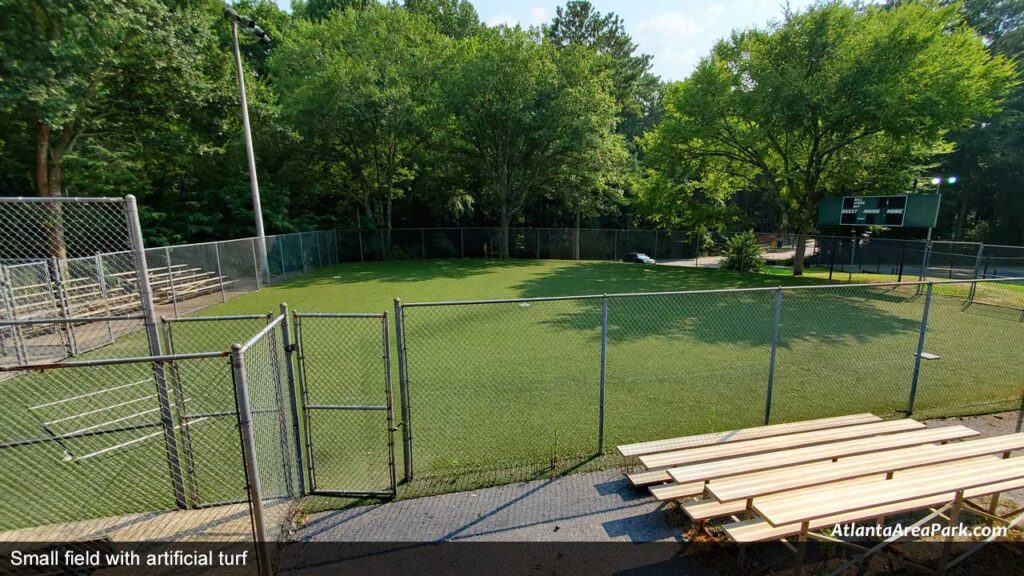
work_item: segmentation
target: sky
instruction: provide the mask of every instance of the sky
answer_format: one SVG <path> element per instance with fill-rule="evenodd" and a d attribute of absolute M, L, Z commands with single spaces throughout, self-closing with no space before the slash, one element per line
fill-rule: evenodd
<path fill-rule="evenodd" d="M 732 30 L 766 26 L 770 21 L 782 19 L 784 0 L 590 0 L 600 13 L 614 12 L 623 19 L 627 31 L 642 52 L 653 56 L 653 72 L 666 81 L 681 80 L 688 76 L 700 59 L 708 54 L 717 40 L 728 35 Z M 483 21 L 492 25 L 502 23 L 528 26 L 549 22 L 555 14 L 557 6 L 564 5 L 564 0 L 475 0 L 473 3 Z M 792 0 L 788 3 L 793 10 L 812 3 L 807 0 Z"/>
<path fill-rule="evenodd" d="M 590 0 L 602 14 L 613 12 L 622 17 L 628 32 L 639 47 L 639 51 L 653 56 L 653 72 L 666 81 L 681 80 L 688 76 L 702 56 L 707 55 L 717 40 L 728 35 L 732 30 L 766 26 L 770 21 L 781 19 L 785 0 Z M 525 27 L 549 22 L 554 17 L 557 6 L 564 5 L 565 0 L 472 0 L 482 21 L 491 25 L 519 23 Z M 810 0 L 789 0 L 792 9 L 798 9 L 810 4 Z M 290 0 L 275 0 L 284 9 L 290 9 Z"/>

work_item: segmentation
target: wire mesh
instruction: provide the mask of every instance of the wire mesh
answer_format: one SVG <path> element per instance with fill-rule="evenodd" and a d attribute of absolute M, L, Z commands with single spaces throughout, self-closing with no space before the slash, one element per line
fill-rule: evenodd
<path fill-rule="evenodd" d="M 0 489 L 8 496 L 0 500 L 0 539 L 11 541 L 73 541 L 107 539 L 114 541 L 179 541 L 188 540 L 249 541 L 251 537 L 233 399 L 231 371 L 225 352 L 174 357 L 113 359 L 7 369 L 17 375 L 0 389 L 0 404 L 6 407 L 0 420 Z M 166 382 L 172 402 L 168 420 L 162 407 L 159 382 Z M 230 499 L 239 503 L 200 511 L 194 509 L 221 503 Z M 227 415 L 217 418 L 200 412 L 223 408 Z M 167 433 L 176 439 L 176 453 L 168 453 Z M 184 484 L 189 488 L 185 503 L 176 498 Z"/>
<path fill-rule="evenodd" d="M 526 478 L 540 471 L 562 468 L 596 452 L 599 411 L 599 370 L 601 321 L 600 302 L 563 300 L 478 304 L 444 307 L 405 307 L 403 311 L 415 472 L 418 477 L 445 477 L 464 471 L 489 471 L 481 482 L 497 483 Z"/>
<path fill-rule="evenodd" d="M 283 346 L 283 316 L 279 316 L 240 349 L 244 382 L 248 391 L 249 407 L 254 444 L 254 457 L 262 497 L 264 523 L 269 541 L 281 541 L 286 534 L 295 511 L 295 500 L 301 493 L 297 465 L 299 460 L 297 428 L 290 402 L 289 380 Z"/>
<path fill-rule="evenodd" d="M 60 359 L 81 354 L 113 342 L 121 335 L 138 328 L 140 323 L 109 320 L 92 323 L 91 318 L 120 318 L 127 320 L 141 313 L 141 306 L 125 204 L 121 199 L 50 199 L 39 201 L 29 199 L 3 198 L 0 202 L 0 323 L 0 365 L 13 365 Z M 39 320 L 79 318 L 76 322 L 43 323 Z"/>
<path fill-rule="evenodd" d="M 772 423 L 793 421 L 868 412 L 883 416 L 897 416 L 907 409 L 908 396 L 913 377 L 914 361 L 925 300 L 917 285 L 895 285 L 872 287 L 846 285 L 807 290 L 782 290 L 779 336 L 771 410 Z"/>
<path fill-rule="evenodd" d="M 1024 333 L 1024 284 L 1019 281 L 1011 281 L 947 283 L 934 286 L 923 351 L 935 357 L 922 359 L 919 387 L 915 407 L 922 414 L 946 415 L 953 413 L 964 415 L 1014 409 L 1024 387 L 1024 378 L 1020 363 Z"/>
<path fill-rule="evenodd" d="M 609 298 L 606 425 L 609 441 L 605 449 L 612 451 L 615 445 L 761 424 L 763 419 L 773 320 L 773 293 L 769 291 L 748 291 L 661 295 Z"/>
<path fill-rule="evenodd" d="M 298 336 L 307 456 L 310 463 L 310 484 L 314 493 L 395 493 L 394 428 L 387 348 L 385 315 L 295 315 Z"/>

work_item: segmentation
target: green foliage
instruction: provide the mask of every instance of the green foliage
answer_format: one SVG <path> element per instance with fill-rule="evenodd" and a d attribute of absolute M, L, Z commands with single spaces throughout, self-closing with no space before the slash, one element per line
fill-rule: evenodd
<path fill-rule="evenodd" d="M 743 233 L 734 235 L 728 239 L 725 256 L 721 263 L 721 270 L 737 272 L 759 272 L 765 263 L 761 253 L 761 248 L 756 237 L 751 230 Z"/>
<path fill-rule="evenodd" d="M 956 6 L 940 6 L 930 2 L 901 4 L 893 8 L 850 6 L 830 1 L 793 14 L 769 29 L 738 32 L 720 42 L 686 81 L 670 86 L 665 95 L 665 120 L 643 143 L 661 169 L 674 161 L 680 174 L 668 174 L 676 184 L 692 180 L 714 198 L 751 188 L 775 197 L 784 211 L 786 225 L 798 231 L 812 228 L 818 200 L 825 194 L 890 193 L 908 185 L 912 175 L 933 156 L 951 150 L 945 134 L 996 110 L 1014 73 L 1006 58 L 991 58 L 972 30 L 965 26 Z"/>
<path fill-rule="evenodd" d="M 400 198 L 417 173 L 416 159 L 434 126 L 441 124 L 437 85 L 443 74 L 439 66 L 446 44 L 426 18 L 398 8 L 373 5 L 361 10 L 336 11 L 322 21 L 297 23 L 270 60 L 273 78 L 280 97 L 283 115 L 301 134 L 309 178 L 335 190 L 338 196 L 361 207 L 368 220 L 390 229 L 393 202 Z"/>
<path fill-rule="evenodd" d="M 432 22 L 440 33 L 451 38 L 458 39 L 470 36 L 481 30 L 483 26 L 473 5 L 468 0 L 405 0 L 403 4 L 406 9 L 413 13 L 424 16 Z"/>

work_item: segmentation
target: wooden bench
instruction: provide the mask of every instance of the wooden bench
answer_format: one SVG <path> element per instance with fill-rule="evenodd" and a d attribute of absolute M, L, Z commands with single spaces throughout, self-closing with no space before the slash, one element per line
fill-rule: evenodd
<path fill-rule="evenodd" d="M 742 500 L 805 487 L 880 473 L 894 472 L 921 466 L 927 466 L 984 455 L 1007 454 L 1012 451 L 1024 449 L 1024 432 L 1008 435 L 985 438 L 943 446 L 933 445 L 922 445 L 844 458 L 838 462 L 820 462 L 763 471 L 728 477 L 709 484 L 707 488 L 710 494 L 719 501 Z"/>
<path fill-rule="evenodd" d="M 696 482 L 687 484 L 669 483 L 649 487 L 649 491 L 657 500 L 662 501 L 674 500 L 683 498 L 699 496 L 703 494 L 705 487 L 705 482 Z"/>
<path fill-rule="evenodd" d="M 841 457 L 880 452 L 889 449 L 928 444 L 966 438 L 979 435 L 978 431 L 962 426 L 918 429 L 906 432 L 803 447 L 781 452 L 772 452 L 672 468 L 667 471 L 675 482 L 691 482 L 701 480 L 707 480 L 813 462 L 830 461 Z"/>
<path fill-rule="evenodd" d="M 701 462 L 757 453 L 782 450 L 855 438 L 920 429 L 926 427 L 922 423 L 907 419 L 846 426 L 832 429 L 791 434 L 775 437 L 738 442 L 642 456 L 639 461 L 649 470 L 674 467 L 684 464 Z"/>
<path fill-rule="evenodd" d="M 954 491 L 926 497 L 898 502 L 810 520 L 808 529 L 813 530 L 833 527 L 837 524 L 856 522 L 920 510 L 949 503 L 956 497 Z M 794 523 L 774 526 L 762 518 L 756 518 L 722 525 L 723 530 L 730 539 L 739 543 L 752 543 L 770 541 L 794 536 L 801 533 L 801 523 Z M 997 494 L 1005 491 L 1024 488 L 1024 478 L 977 486 L 964 491 L 964 498 L 975 498 Z"/>
<path fill-rule="evenodd" d="M 1024 478 L 1024 458 L 999 459 L 994 457 L 981 457 L 985 460 L 971 459 L 906 472 L 892 479 L 839 487 L 827 484 L 813 489 L 788 492 L 756 498 L 753 505 L 756 512 L 774 526 L 803 522 L 848 512 L 959 491 L 986 485 Z"/>
<path fill-rule="evenodd" d="M 699 447 L 789 434 L 859 424 L 882 421 L 880 417 L 867 413 L 861 414 L 827 418 L 798 422 L 771 425 L 685 437 L 621 445 L 616 448 L 623 457 L 630 457 Z"/>

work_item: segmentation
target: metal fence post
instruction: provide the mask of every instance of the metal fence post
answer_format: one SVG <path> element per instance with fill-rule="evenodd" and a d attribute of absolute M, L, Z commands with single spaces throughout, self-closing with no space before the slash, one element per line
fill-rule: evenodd
<path fill-rule="evenodd" d="M 224 284 L 222 270 L 219 247 L 219 242 L 215 242 L 214 245 L 216 266 L 216 270 L 222 298 L 222 303 L 226 301 L 225 287 Z"/>
<path fill-rule="evenodd" d="M 770 421 L 774 381 L 781 315 L 783 292 L 781 286 L 775 290 L 773 325 L 770 358 L 767 386 L 766 401 L 764 420 L 764 425 L 768 425 Z"/>
<path fill-rule="evenodd" d="M 5 266 L 0 266 L 0 300 L 3 300 L 7 311 L 6 318 L 13 320 L 18 320 L 18 315 L 14 291 L 9 269 Z M 24 364 L 28 363 L 26 350 L 24 344 L 24 336 L 21 324 L 15 324 L 11 329 L 16 358 L 19 364 Z"/>
<path fill-rule="evenodd" d="M 287 273 L 286 266 L 286 262 L 284 252 L 285 243 L 284 240 L 284 235 L 282 235 L 280 239 L 280 246 L 279 251 L 281 262 L 281 266 L 282 266 L 281 270 L 282 276 Z"/>
<path fill-rule="evenodd" d="M 100 295 L 104 302 L 104 306 L 105 314 L 109 317 L 111 316 L 105 276 L 103 266 L 101 253 L 97 252 L 95 256 L 95 264 L 98 286 Z M 109 341 L 113 343 L 114 337 L 111 321 L 107 319 L 106 323 Z"/>
<path fill-rule="evenodd" d="M 402 405 L 403 450 L 404 458 L 404 480 L 409 483 L 413 478 L 413 461 L 409 385 L 407 371 L 407 362 L 405 344 L 403 319 L 403 309 L 399 298 L 394 299 L 395 317 L 396 344 L 398 352 L 398 363 L 400 394 Z"/>
<path fill-rule="evenodd" d="M 250 403 L 244 368 L 244 353 L 240 344 L 231 345 L 231 362 L 238 416 L 239 433 L 243 456 L 244 466 L 256 547 L 260 576 L 270 576 L 270 557 L 262 501 L 262 492 L 258 468 Z"/>
<path fill-rule="evenodd" d="M 259 268 L 259 262 L 257 254 L 256 240 L 254 237 L 251 242 L 254 273 L 256 282 L 257 290 L 261 289 L 261 274 Z M 270 278 L 269 270 L 268 268 L 267 274 L 268 283 Z M 268 266 L 269 268 L 269 259 L 268 261 Z"/>
<path fill-rule="evenodd" d="M 125 209 L 136 266 L 137 280 L 148 343 L 151 355 L 161 356 L 161 347 L 147 265 L 142 234 L 135 197 L 129 194 L 125 199 Z M 175 499 L 177 507 L 183 509 L 187 506 L 176 438 L 163 364 L 155 361 L 152 365 L 161 421 L 164 431 L 164 441 Z"/>
<path fill-rule="evenodd" d="M 64 275 L 64 267 L 59 259 L 52 257 L 50 259 L 50 265 L 52 269 L 50 276 L 53 282 L 55 294 L 60 312 L 61 318 L 70 318 L 73 316 L 70 306 L 70 301 L 68 297 Z M 74 333 L 73 322 L 62 323 L 62 328 L 66 336 L 69 356 L 78 356 L 77 344 Z"/>
<path fill-rule="evenodd" d="M 601 338 L 600 361 L 599 398 L 598 446 L 597 453 L 599 455 L 603 454 L 605 411 L 606 386 L 607 350 L 608 328 L 608 304 L 609 300 L 606 294 L 602 297 L 601 320 Z"/>
<path fill-rule="evenodd" d="M 426 249 L 425 230 L 421 228 L 421 251 L 422 259 L 427 260 Z"/>
<path fill-rule="evenodd" d="M 304 274 L 307 270 L 307 264 L 304 251 L 304 244 L 302 238 L 303 234 L 300 232 L 298 235 L 300 251 L 300 255 L 302 262 L 302 271 Z"/>
<path fill-rule="evenodd" d="M 920 374 L 920 369 L 925 341 L 933 290 L 933 283 L 929 282 L 927 285 L 924 309 L 919 331 L 919 337 L 911 386 L 907 410 L 908 417 L 913 414 Z"/>
<path fill-rule="evenodd" d="M 320 246 L 320 232 L 315 230 L 314 235 L 316 239 L 318 259 L 318 267 L 323 267 L 324 265 L 322 257 L 322 254 Z"/>
<path fill-rule="evenodd" d="M 304 472 L 302 459 L 301 438 L 299 420 L 299 415 L 294 368 L 294 357 L 295 347 L 292 343 L 289 331 L 289 311 L 287 303 L 281 303 L 279 308 L 280 314 L 283 318 L 281 327 L 282 331 L 282 342 L 285 353 L 285 363 L 288 387 L 290 408 L 292 413 L 292 432 L 294 436 L 297 477 L 300 495 L 306 495 Z"/>
<path fill-rule="evenodd" d="M 176 292 L 174 284 L 174 279 L 171 261 L 169 246 L 165 246 L 165 257 L 168 280 L 174 317 L 176 318 L 180 315 L 178 313 Z"/>
<path fill-rule="evenodd" d="M 1020 406 L 1018 412 L 1018 417 L 1017 422 L 1015 428 L 1015 432 L 1019 433 L 1022 432 L 1022 427 L 1024 427 L 1024 391 L 1022 391 L 1021 400 Z"/>
<path fill-rule="evenodd" d="M 460 258 L 465 258 L 464 241 L 464 229 L 460 227 L 459 229 L 460 235 Z"/>

